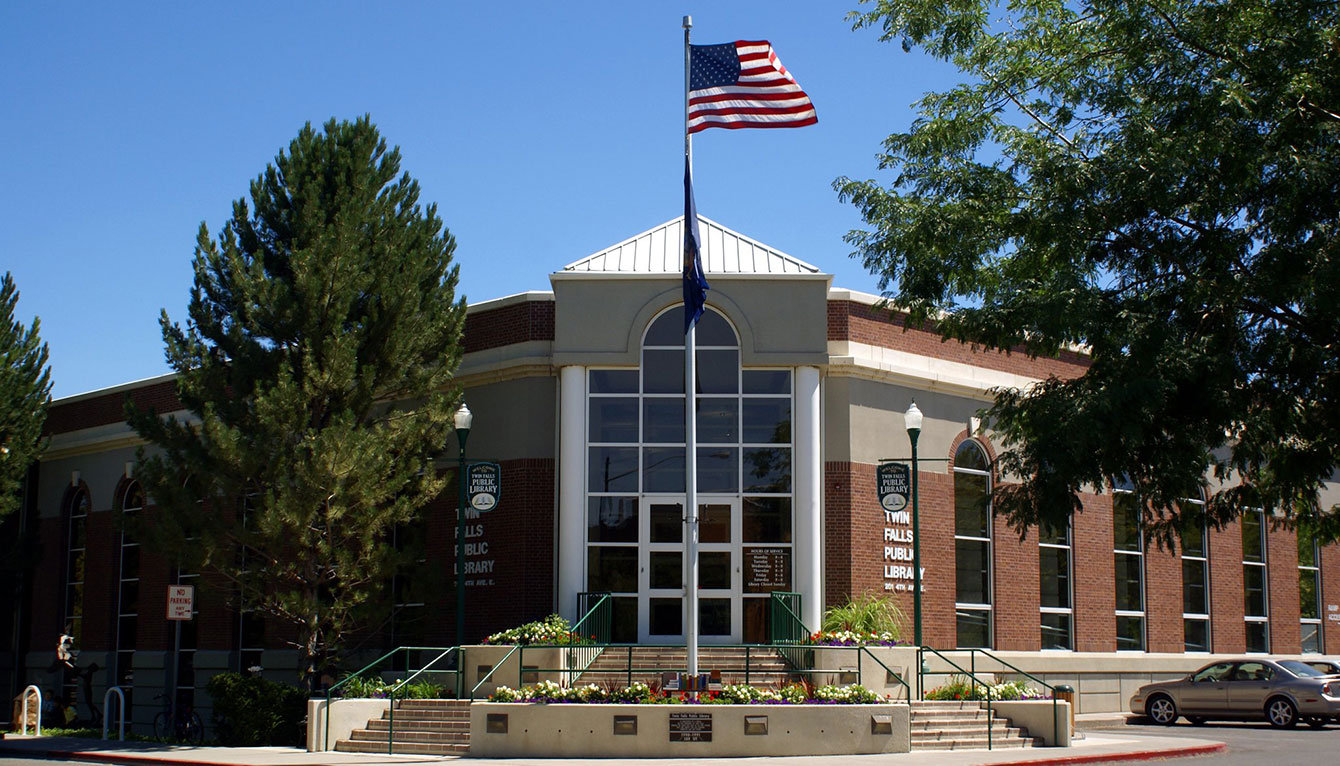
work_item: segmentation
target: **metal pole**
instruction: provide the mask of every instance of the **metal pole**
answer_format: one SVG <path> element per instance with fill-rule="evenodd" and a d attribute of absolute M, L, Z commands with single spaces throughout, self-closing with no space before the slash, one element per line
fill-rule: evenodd
<path fill-rule="evenodd" d="M 698 599 L 698 532 L 696 468 L 696 323 L 689 327 L 685 340 L 686 436 L 686 469 L 685 528 L 687 568 L 686 587 L 686 637 L 687 671 L 691 678 L 698 675 L 698 648 L 699 630 Z M 687 130 L 691 61 L 690 34 L 692 26 L 691 16 L 683 16 L 685 55 L 685 155 L 691 171 L 692 149 L 691 136 Z M 690 226 L 691 222 L 686 220 L 683 225 Z"/>
<path fill-rule="evenodd" d="M 918 647 L 923 646 L 922 623 L 922 607 L 921 574 L 919 547 L 920 538 L 919 531 L 919 500 L 918 496 L 919 472 L 917 446 L 920 429 L 907 429 L 911 443 L 912 473 L 912 506 L 914 590 L 914 640 Z"/>
<path fill-rule="evenodd" d="M 465 510 L 467 501 L 466 492 L 466 441 L 468 437 L 468 430 L 463 431 L 458 429 L 457 434 L 460 447 L 458 462 L 458 509 L 456 575 L 457 604 L 456 625 L 456 639 L 458 647 L 464 645 L 465 627 L 465 587 L 464 583 L 465 569 Z M 463 672 L 463 666 L 458 662 L 458 673 Z"/>

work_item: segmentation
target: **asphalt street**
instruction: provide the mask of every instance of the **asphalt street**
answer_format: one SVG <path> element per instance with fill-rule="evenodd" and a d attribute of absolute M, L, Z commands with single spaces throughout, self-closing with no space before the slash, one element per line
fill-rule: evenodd
<path fill-rule="evenodd" d="M 1143 722 L 1115 723 L 1098 727 L 1082 726 L 1081 731 L 1139 736 L 1218 740 L 1227 744 L 1226 750 L 1217 754 L 1177 760 L 1192 764 L 1205 764 L 1209 766 L 1331 766 L 1340 762 L 1340 726 L 1329 725 L 1319 731 L 1303 726 L 1285 730 L 1276 729 L 1265 723 L 1209 723 L 1199 726 L 1192 725 L 1181 719 L 1174 726 L 1161 726 Z"/>

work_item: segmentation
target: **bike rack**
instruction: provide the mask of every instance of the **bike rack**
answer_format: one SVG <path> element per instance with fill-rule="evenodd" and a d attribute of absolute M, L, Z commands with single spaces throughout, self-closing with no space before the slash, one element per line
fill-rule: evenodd
<path fill-rule="evenodd" d="M 123 690 L 118 686 L 112 686 L 105 692 L 103 703 L 103 722 L 102 739 L 107 741 L 109 728 L 108 715 L 110 708 L 110 700 L 114 692 L 117 696 L 118 700 L 119 726 L 119 741 L 125 741 L 125 698 Z"/>
<path fill-rule="evenodd" d="M 37 713 L 35 729 L 35 736 L 41 736 L 42 695 L 40 688 L 35 685 L 28 685 L 23 692 L 21 734 L 26 736 L 27 732 L 28 708 L 28 701 L 30 696 L 30 692 L 36 694 L 37 698 Z"/>

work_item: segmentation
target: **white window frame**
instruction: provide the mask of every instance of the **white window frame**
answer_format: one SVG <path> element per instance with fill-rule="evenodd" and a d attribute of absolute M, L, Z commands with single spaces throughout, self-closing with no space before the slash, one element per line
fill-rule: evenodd
<path fill-rule="evenodd" d="M 128 535 L 123 525 L 119 533 L 117 573 L 118 581 L 115 638 L 116 665 L 112 670 L 113 675 L 112 682 L 121 686 L 128 691 L 133 688 L 133 661 L 135 646 L 123 646 L 122 641 L 122 621 L 129 619 L 138 622 L 138 605 L 135 612 L 128 612 L 125 602 L 125 592 L 128 584 L 134 583 L 136 588 L 141 581 L 140 572 L 138 567 L 134 577 L 127 577 L 125 570 L 127 549 L 142 549 L 139 541 Z M 121 509 L 123 523 L 129 515 L 142 511 L 145 497 L 142 486 L 138 482 L 132 481 L 126 485 L 122 494 Z M 127 666 L 122 663 L 130 663 L 131 673 L 129 684 L 120 684 L 119 671 Z M 138 598 L 143 599 L 146 595 L 141 592 Z M 139 566 L 141 569 L 144 561 L 141 557 Z M 139 503 L 134 505 L 133 500 Z"/>
<path fill-rule="evenodd" d="M 955 554 L 957 559 L 957 541 L 962 540 L 985 543 L 986 550 L 987 572 L 985 590 L 988 601 L 983 603 L 963 602 L 955 601 L 955 644 L 960 648 L 977 648 L 990 649 L 994 648 L 994 610 L 992 601 L 994 592 L 994 548 L 992 536 L 993 517 L 993 508 L 991 498 L 993 480 L 989 470 L 960 467 L 957 460 L 958 453 L 969 443 L 980 452 L 985 463 L 990 464 L 989 454 L 981 443 L 974 439 L 969 439 L 959 445 L 954 451 L 955 457 L 952 473 L 983 477 L 986 483 L 987 505 L 985 515 L 987 536 L 960 535 L 957 531 L 957 498 L 954 498 Z M 963 647 L 958 645 L 957 636 L 958 629 L 957 616 L 959 612 L 984 612 L 986 616 L 986 639 L 984 647 Z M 957 582 L 955 588 L 957 598 Z"/>
<path fill-rule="evenodd" d="M 1211 571 L 1209 563 L 1209 533 L 1208 524 L 1204 517 L 1205 502 L 1201 499 L 1187 499 L 1184 504 L 1195 507 L 1192 511 L 1201 519 L 1200 526 L 1203 555 L 1187 555 L 1183 546 L 1181 558 L 1184 561 L 1198 561 L 1203 565 L 1205 573 L 1205 592 L 1204 599 L 1206 609 L 1205 613 L 1183 612 L 1184 632 L 1184 653 L 1200 654 L 1211 652 L 1213 645 L 1212 621 L 1209 611 L 1211 607 L 1210 588 Z M 1206 646 L 1205 650 L 1191 650 L 1186 647 L 1186 638 L 1185 627 L 1188 622 L 1201 622 L 1205 623 Z M 1186 595 L 1186 583 L 1184 579 L 1183 586 L 1183 603 L 1185 611 Z"/>
<path fill-rule="evenodd" d="M 1312 565 L 1305 565 L 1300 561 L 1298 565 L 1300 581 L 1306 572 L 1310 572 L 1315 581 L 1315 587 L 1317 614 L 1317 618 L 1308 618 L 1302 617 L 1301 590 L 1300 588 L 1300 654 L 1323 654 L 1325 646 L 1324 626 L 1322 616 L 1323 602 L 1322 591 L 1320 547 L 1315 538 L 1311 536 L 1308 541 L 1313 549 Z M 1317 639 L 1317 648 L 1310 650 L 1301 646 L 1302 626 L 1315 626 Z"/>
<path fill-rule="evenodd" d="M 1252 510 L 1245 513 L 1257 513 L 1260 518 L 1260 538 L 1261 558 L 1259 562 L 1246 560 L 1245 550 L 1242 557 L 1244 589 L 1243 595 L 1244 619 L 1245 624 L 1260 624 L 1264 626 L 1265 634 L 1265 647 L 1259 650 L 1254 650 L 1245 647 L 1244 653 L 1254 655 L 1270 654 L 1271 648 L 1271 636 L 1269 623 L 1270 607 L 1270 588 L 1268 564 L 1268 538 L 1265 512 L 1261 510 Z M 1247 567 L 1255 567 L 1260 569 L 1262 581 L 1262 596 L 1264 607 L 1264 615 L 1246 615 L 1246 595 L 1245 588 Z M 1245 535 L 1243 539 L 1245 545 Z"/>
<path fill-rule="evenodd" d="M 1120 570 L 1115 565 L 1118 556 L 1138 557 L 1140 610 L 1115 610 L 1115 618 L 1139 618 L 1141 627 L 1140 644 L 1139 649 L 1124 649 L 1118 644 L 1115 650 L 1121 652 L 1148 652 L 1148 620 L 1147 607 L 1148 603 L 1146 562 L 1145 557 L 1145 540 L 1140 508 L 1136 506 L 1133 511 L 1137 514 L 1136 524 L 1137 550 L 1127 550 L 1117 548 L 1114 541 L 1113 551 L 1114 561 L 1114 586 L 1115 584 L 1115 572 Z M 1113 487 L 1113 507 L 1115 516 L 1116 499 L 1118 495 L 1133 495 L 1132 489 L 1123 487 Z"/>
<path fill-rule="evenodd" d="M 1067 577 L 1066 582 L 1068 587 L 1067 600 L 1069 607 L 1054 607 L 1040 606 L 1040 615 L 1061 614 L 1069 616 L 1069 628 L 1067 632 L 1067 647 L 1063 648 L 1049 647 L 1043 647 L 1042 651 L 1073 651 L 1075 635 L 1074 610 L 1074 565 L 1072 525 L 1068 520 L 1065 527 L 1065 543 L 1061 544 L 1049 542 L 1043 542 L 1039 527 L 1039 549 L 1066 550 Z"/>

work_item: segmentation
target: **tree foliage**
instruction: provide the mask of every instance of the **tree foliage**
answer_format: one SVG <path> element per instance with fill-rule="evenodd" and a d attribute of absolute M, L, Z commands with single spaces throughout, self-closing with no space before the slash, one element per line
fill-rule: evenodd
<path fill-rule="evenodd" d="M 318 133 L 309 124 L 250 186 L 250 201 L 239 199 L 217 239 L 201 224 L 196 245 L 188 324 L 183 327 L 161 316 L 167 359 L 177 374 L 177 395 L 192 417 L 182 419 L 127 407 L 133 426 L 157 451 L 141 453 L 138 474 L 159 510 L 143 530 L 188 568 L 198 567 L 224 579 L 247 606 L 295 628 L 309 679 L 340 649 L 343 634 L 361 625 L 380 598 L 398 559 L 390 538 L 394 526 L 412 522 L 445 485 L 431 461 L 447 439 L 459 393 L 453 379 L 466 305 L 455 298 L 458 268 L 451 264 L 455 243 L 432 206 L 420 208 L 418 183 L 400 172 L 399 150 L 389 150 L 369 119 L 328 124 Z"/>
<path fill-rule="evenodd" d="M 1340 509 L 1318 498 L 1340 461 L 1340 248 L 1336 235 L 1340 193 L 1340 5 L 1316 0 L 1112 1 L 879 0 L 852 16 L 855 24 L 956 65 L 965 81 L 949 90 L 923 96 L 911 128 L 888 137 L 878 163 L 892 181 L 835 181 L 840 196 L 856 205 L 869 228 L 847 237 L 895 305 L 914 322 L 934 322 L 946 338 L 1039 356 L 1084 346 L 1092 364 L 1080 379 L 1045 381 L 1027 390 L 1001 390 L 987 414 L 1005 445 L 997 466 L 1020 482 L 1001 486 L 996 505 L 1019 527 L 1040 520 L 1061 523 L 1079 508 L 1076 492 L 1128 476 L 1148 510 L 1147 527 L 1170 540 L 1179 524 L 1179 501 L 1207 493 L 1209 521 L 1220 525 L 1250 507 L 1273 508 L 1333 539 L 1340 533 Z"/>
<path fill-rule="evenodd" d="M 39 330 L 40 322 L 36 317 L 27 328 L 14 318 L 20 292 L 8 271 L 0 281 L 0 520 L 19 507 L 21 500 L 21 486 L 30 466 L 39 453 L 51 388 L 47 345 L 40 340 Z"/>

